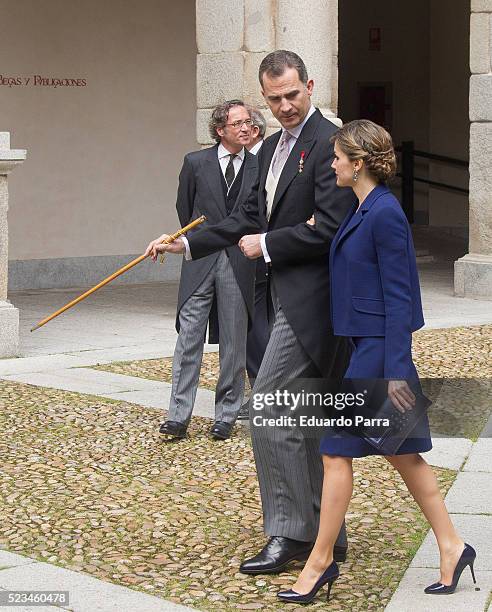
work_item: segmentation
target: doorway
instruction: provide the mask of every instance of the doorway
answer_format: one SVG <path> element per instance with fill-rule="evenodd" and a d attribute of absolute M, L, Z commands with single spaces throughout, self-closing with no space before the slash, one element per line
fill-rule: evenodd
<path fill-rule="evenodd" d="M 358 118 L 368 118 L 383 125 L 391 132 L 396 146 L 412 141 L 415 150 L 466 162 L 460 165 L 419 156 L 414 157 L 414 174 L 416 178 L 431 181 L 432 185 L 417 179 L 414 183 L 413 218 L 414 225 L 461 239 L 465 250 L 468 233 L 468 176 L 469 124 L 468 102 L 470 73 L 469 68 L 470 13 L 469 0 L 453 0 L 453 10 L 449 10 L 449 0 L 414 0 L 410 2 L 352 0 L 339 2 L 339 117 L 345 122 Z M 401 199 L 401 180 L 396 179 L 392 187 Z M 455 186 L 463 191 L 445 189 L 443 184 Z"/>

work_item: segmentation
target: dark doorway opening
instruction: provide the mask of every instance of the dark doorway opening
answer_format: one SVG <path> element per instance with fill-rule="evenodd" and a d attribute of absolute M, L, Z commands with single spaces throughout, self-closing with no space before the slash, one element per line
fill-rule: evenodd
<path fill-rule="evenodd" d="M 453 0 L 451 11 L 448 0 L 414 0 L 410 2 L 352 0 L 339 3 L 339 117 L 345 122 L 358 118 L 368 118 L 390 129 L 396 146 L 412 141 L 415 150 L 467 161 L 469 146 L 469 31 L 470 11 L 469 0 Z M 468 198 L 466 193 L 448 190 L 438 185 L 449 184 L 468 189 L 468 169 L 466 165 L 451 165 L 433 158 L 415 157 L 414 176 L 432 181 L 434 185 L 416 181 L 414 185 L 413 208 L 413 224 L 428 235 L 430 231 L 460 239 L 465 253 L 468 233 Z M 392 187 L 401 199 L 401 181 L 396 179 Z"/>

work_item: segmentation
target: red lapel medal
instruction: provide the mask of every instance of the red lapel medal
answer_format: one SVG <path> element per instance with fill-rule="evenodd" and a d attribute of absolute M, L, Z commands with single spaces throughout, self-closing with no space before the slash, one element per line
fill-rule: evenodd
<path fill-rule="evenodd" d="M 302 173 L 304 164 L 305 152 L 303 149 L 300 153 L 300 156 L 298 169 L 298 173 Z"/>

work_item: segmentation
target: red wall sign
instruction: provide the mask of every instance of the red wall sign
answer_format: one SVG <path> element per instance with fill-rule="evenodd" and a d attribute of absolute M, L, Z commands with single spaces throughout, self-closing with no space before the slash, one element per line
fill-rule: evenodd
<path fill-rule="evenodd" d="M 369 51 L 381 51 L 381 28 L 369 28 Z"/>

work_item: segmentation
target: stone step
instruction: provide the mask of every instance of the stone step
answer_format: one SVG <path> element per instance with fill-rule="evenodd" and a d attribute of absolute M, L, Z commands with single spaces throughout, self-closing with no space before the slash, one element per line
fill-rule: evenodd
<path fill-rule="evenodd" d="M 431 263 L 435 261 L 435 257 L 430 253 L 429 249 L 425 248 L 416 248 L 415 250 L 417 262 L 418 264 L 427 263 Z"/>
<path fill-rule="evenodd" d="M 435 261 L 435 257 L 432 255 L 422 255 L 416 257 L 417 264 L 432 263 Z"/>

